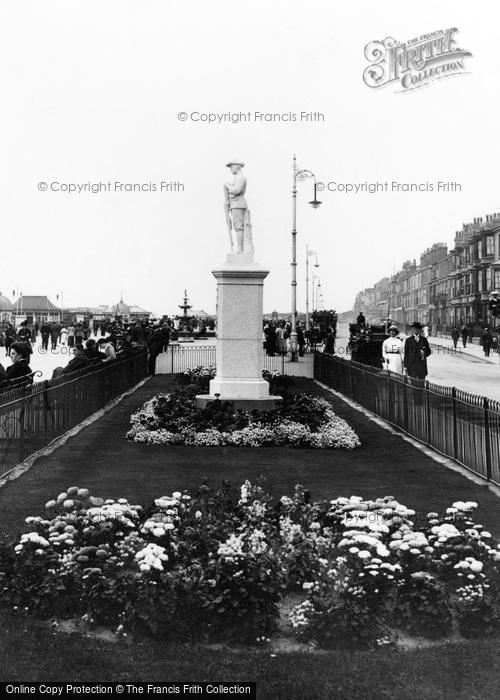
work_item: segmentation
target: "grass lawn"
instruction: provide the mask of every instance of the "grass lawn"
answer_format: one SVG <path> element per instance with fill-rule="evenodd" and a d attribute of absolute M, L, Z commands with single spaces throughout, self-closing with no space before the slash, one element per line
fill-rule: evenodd
<path fill-rule="evenodd" d="M 336 651 L 319 654 L 279 653 L 273 657 L 265 650 L 213 650 L 185 645 L 166 646 L 154 641 L 109 643 L 73 635 L 54 633 L 37 621 L 0 614 L 3 633 L 0 639 L 0 681 L 21 682 L 33 681 L 122 682 L 257 681 L 257 698 L 280 698 L 292 700 L 347 699 L 380 700 L 386 698 L 402 700 L 485 700 L 497 698 L 500 679 L 498 640 L 465 643 L 409 652 L 382 650 L 367 652 Z"/>
<path fill-rule="evenodd" d="M 172 387 L 171 378 L 157 376 L 123 402 L 50 455 L 37 461 L 30 471 L 0 490 L 0 537 L 9 541 L 20 533 L 26 515 L 44 514 L 43 504 L 71 485 L 89 488 L 93 494 L 111 498 L 125 497 L 134 503 L 148 505 L 153 498 L 186 488 L 196 488 L 204 476 L 215 489 L 226 478 L 238 486 L 246 479 L 254 480 L 264 474 L 270 491 L 277 497 L 290 493 L 297 482 L 311 490 L 313 500 L 354 494 L 369 498 L 391 494 L 420 515 L 445 508 L 456 500 L 473 500 L 479 503 L 478 519 L 500 540 L 499 500 L 484 486 L 480 486 L 436 463 L 396 435 L 390 434 L 309 380 L 297 381 L 297 390 L 315 393 L 331 400 L 334 410 L 355 429 L 363 445 L 354 451 L 277 448 L 208 448 L 147 446 L 125 441 L 130 414 L 152 395 Z M 500 679 L 498 640 L 473 642 L 403 653 L 383 649 L 371 652 L 331 652 L 327 654 L 277 654 L 274 658 L 266 650 L 209 650 L 191 646 L 168 646 L 154 641 L 111 644 L 78 636 L 55 634 L 37 621 L 1 614 L 2 634 L 0 642 L 0 680 L 19 681 L 56 680 L 174 681 L 221 680 L 258 681 L 259 698 L 432 698 L 497 698 Z"/>

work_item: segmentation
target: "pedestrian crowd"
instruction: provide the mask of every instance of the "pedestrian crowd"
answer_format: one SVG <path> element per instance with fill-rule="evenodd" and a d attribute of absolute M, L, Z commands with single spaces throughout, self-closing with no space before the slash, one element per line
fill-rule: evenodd
<path fill-rule="evenodd" d="M 127 324 L 119 320 L 110 321 L 70 322 L 67 326 L 61 323 L 37 322 L 31 326 L 27 321 L 23 321 L 17 330 L 9 323 L 1 333 L 0 345 L 5 347 L 5 355 L 11 359 L 11 365 L 6 368 L 0 363 L 0 391 L 3 392 L 32 382 L 34 374 L 30 366 L 30 357 L 40 335 L 41 351 L 48 351 L 49 342 L 52 351 L 56 351 L 59 346 L 67 346 L 72 357 L 65 367 L 56 367 L 53 371 L 52 378 L 72 373 L 93 365 L 108 362 L 130 356 L 147 348 L 148 352 L 148 373 L 153 375 L 155 371 L 156 358 L 176 335 L 176 331 L 171 327 L 168 320 L 158 321 L 135 321 Z"/>
<path fill-rule="evenodd" d="M 325 351 L 334 352 L 334 344 L 336 335 L 334 329 L 330 327 L 324 328 L 312 325 L 307 330 L 305 324 L 297 320 L 296 327 L 296 339 L 298 355 L 302 358 L 308 350 L 313 351 L 317 349 L 319 345 L 324 344 Z M 290 321 L 281 320 L 264 322 L 263 333 L 263 346 L 268 356 L 283 355 L 290 353 L 292 350 L 292 327 Z"/>
<path fill-rule="evenodd" d="M 483 349 L 485 357 L 490 357 L 491 350 L 498 350 L 498 344 L 497 337 L 492 332 L 489 326 L 484 326 L 480 338 L 480 344 Z M 466 324 L 462 325 L 460 331 L 457 326 L 454 326 L 451 331 L 451 336 L 453 343 L 454 349 L 458 349 L 457 348 L 460 337 L 462 341 L 462 347 L 466 348 L 469 340 L 472 340 L 472 334 Z"/>

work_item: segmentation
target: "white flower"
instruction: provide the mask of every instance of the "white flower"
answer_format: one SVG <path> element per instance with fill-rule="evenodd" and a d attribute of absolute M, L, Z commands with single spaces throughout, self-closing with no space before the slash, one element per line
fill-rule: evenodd
<path fill-rule="evenodd" d="M 358 557 L 362 559 L 369 559 L 371 556 L 370 552 L 367 550 L 362 550 L 358 552 Z"/>
<path fill-rule="evenodd" d="M 202 518 L 202 512 L 198 510 L 198 511 L 195 512 L 195 518 L 199 520 L 200 519 Z"/>
<path fill-rule="evenodd" d="M 437 536 L 438 540 L 444 542 L 448 539 L 460 536 L 459 530 L 453 525 L 449 523 L 443 523 L 445 524 L 433 526 L 431 530 L 432 533 Z"/>
<path fill-rule="evenodd" d="M 474 560 L 474 561 L 470 563 L 470 567 L 471 571 L 478 573 L 482 571 L 483 567 L 483 563 L 477 560 Z"/>
<path fill-rule="evenodd" d="M 478 503 L 471 501 L 466 502 L 458 501 L 452 504 L 452 508 L 456 510 L 448 509 L 447 508 L 447 512 L 455 512 L 459 511 L 464 512 L 469 512 L 474 509 L 478 507 Z"/>
<path fill-rule="evenodd" d="M 153 568 L 159 570 L 163 570 L 163 562 L 168 561 L 168 556 L 165 551 L 165 548 L 153 543 L 150 543 L 141 550 L 136 553 L 135 558 L 139 563 L 139 568 L 142 570 L 147 571 Z"/>
<path fill-rule="evenodd" d="M 224 558 L 230 561 L 232 561 L 234 557 L 240 556 L 244 556 L 242 535 L 237 535 L 233 533 L 229 536 L 225 542 L 219 545 L 217 553 Z"/>
<path fill-rule="evenodd" d="M 26 533 L 21 536 L 20 545 L 16 546 L 22 548 L 22 545 L 30 542 L 38 545 L 43 547 L 47 547 L 50 545 L 49 541 L 35 532 L 29 532 L 31 533 Z"/>

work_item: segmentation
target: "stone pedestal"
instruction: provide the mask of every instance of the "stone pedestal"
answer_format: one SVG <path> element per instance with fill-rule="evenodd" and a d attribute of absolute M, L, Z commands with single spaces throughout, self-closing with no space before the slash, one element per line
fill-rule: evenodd
<path fill-rule="evenodd" d="M 281 398 L 269 395 L 269 383 L 262 378 L 263 360 L 262 322 L 263 310 L 263 283 L 269 272 L 253 261 L 253 254 L 249 253 L 237 254 L 229 253 L 226 262 L 212 272 L 217 280 L 217 349 L 216 353 L 217 375 L 210 383 L 210 394 L 197 396 L 198 405 L 203 406 L 220 394 L 220 400 L 233 401 L 236 407 L 246 410 L 273 408 Z"/>

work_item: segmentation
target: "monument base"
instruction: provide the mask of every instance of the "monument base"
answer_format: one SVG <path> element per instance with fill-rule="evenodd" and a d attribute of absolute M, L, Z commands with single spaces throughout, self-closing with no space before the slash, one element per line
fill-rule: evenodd
<path fill-rule="evenodd" d="M 278 405 L 282 398 L 278 396 L 273 396 L 269 394 L 269 384 L 266 380 L 259 378 L 249 378 L 237 377 L 225 378 L 216 376 L 210 383 L 209 394 L 196 396 L 197 405 L 202 408 L 206 407 L 207 403 L 218 398 L 222 401 L 229 401 L 235 404 L 235 408 L 248 411 L 257 410 L 272 410 Z"/>
<path fill-rule="evenodd" d="M 278 407 L 283 397 L 270 395 L 270 396 L 258 398 L 248 398 L 224 396 L 217 397 L 222 401 L 229 401 L 234 404 L 236 409 L 252 412 L 253 410 L 264 411 L 272 410 Z M 208 403 L 215 400 L 215 396 L 208 394 L 196 395 L 196 403 L 199 408 L 206 408 Z"/>

